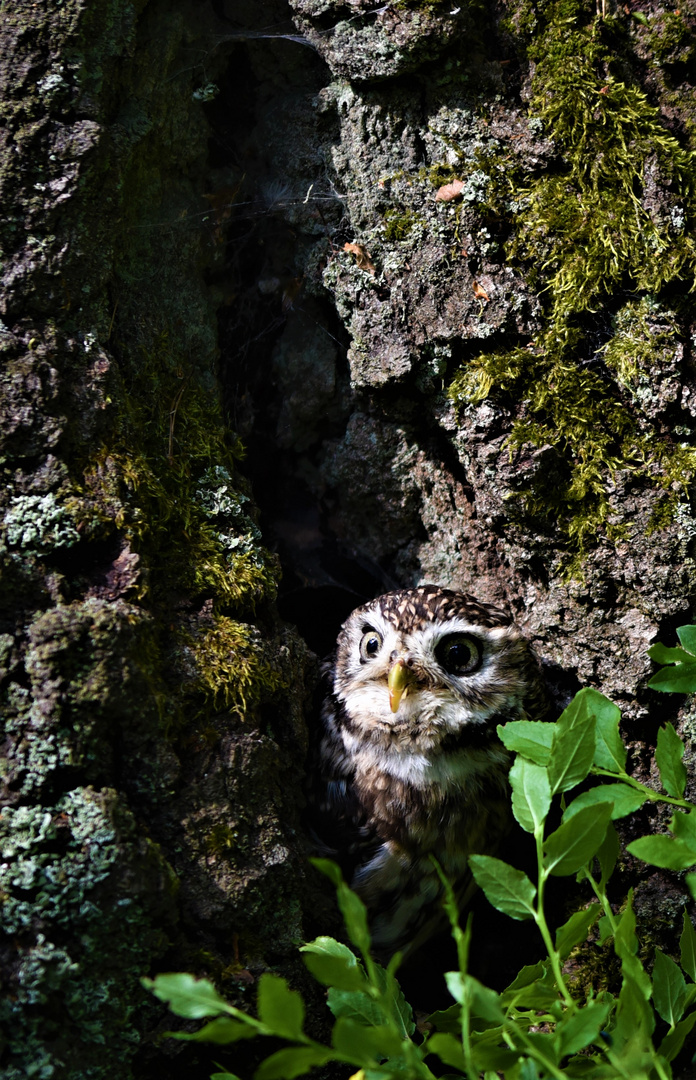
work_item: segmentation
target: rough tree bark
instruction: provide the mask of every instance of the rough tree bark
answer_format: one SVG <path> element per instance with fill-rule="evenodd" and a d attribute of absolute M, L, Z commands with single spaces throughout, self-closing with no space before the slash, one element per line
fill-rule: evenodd
<path fill-rule="evenodd" d="M 696 714 L 646 690 L 648 645 L 690 618 L 696 574 L 690 485 L 696 462 L 693 287 L 696 282 L 695 46 L 693 5 L 641 0 L 596 11 L 593 0 L 471 2 L 343 0 L 227 0 L 21 0 L 0 6 L 1 191 L 0 406 L 3 483 L 0 492 L 2 748 L 2 1075 L 124 1080 L 153 1070 L 153 1032 L 166 1024 L 137 981 L 153 964 L 205 972 L 237 1003 L 252 1003 L 254 977 L 271 965 L 293 970 L 296 944 L 316 922 L 317 886 L 307 877 L 300 823 L 308 705 L 318 654 L 328 648 L 346 611 L 383 588 L 433 580 L 509 606 L 538 649 L 560 703 L 582 685 L 596 686 L 620 705 L 637 775 L 648 777 L 656 729 L 668 716 L 691 738 Z M 636 909 L 653 938 L 669 949 L 684 895 L 676 878 L 625 862 L 622 882 L 636 886 Z"/>

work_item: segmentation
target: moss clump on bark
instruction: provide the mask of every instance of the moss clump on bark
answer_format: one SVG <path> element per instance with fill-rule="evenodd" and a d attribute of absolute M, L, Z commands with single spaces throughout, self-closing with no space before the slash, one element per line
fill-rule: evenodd
<path fill-rule="evenodd" d="M 204 713 L 209 711 L 211 703 L 214 708 L 231 708 L 239 711 L 242 716 L 261 701 L 279 691 L 283 686 L 283 674 L 264 657 L 263 639 L 255 627 L 224 616 L 215 616 L 212 627 L 188 639 L 182 639 L 182 643 L 192 656 L 197 674 L 191 682 L 185 685 L 185 692 L 195 695 L 202 694 L 205 701 Z"/>
<path fill-rule="evenodd" d="M 517 183 L 518 211 L 511 216 L 507 252 L 545 302 L 545 328 L 529 346 L 483 353 L 461 368 L 449 386 L 454 401 L 478 402 L 489 396 L 510 404 L 521 402 L 509 438 L 510 449 L 527 444 L 552 449 L 546 464 L 519 493 L 523 513 L 566 538 L 569 566 L 576 571 L 599 533 L 613 540 L 626 534 L 624 524 L 612 520 L 610 492 L 614 472 L 626 468 L 652 485 L 670 491 L 669 505 L 674 511 L 696 469 L 692 430 L 685 431 L 689 441 L 675 445 L 654 422 L 630 385 L 633 368 L 659 372 L 667 339 L 677 349 L 680 331 L 673 321 L 656 336 L 646 334 L 639 322 L 668 286 L 688 293 L 696 280 L 696 158 L 663 124 L 658 108 L 628 78 L 629 41 L 619 18 L 601 18 L 584 2 L 562 0 L 544 4 L 534 15 L 524 7 L 516 24 L 527 28 L 526 52 L 535 63 L 531 107 L 560 152 L 558 167 L 531 180 L 508 174 L 501 188 L 501 173 L 489 173 L 498 190 L 497 206 L 502 214 Z M 590 321 L 619 289 L 637 296 L 618 318 L 614 336 L 588 356 Z M 661 192 L 659 204 L 650 197 L 650 184 Z"/>
<path fill-rule="evenodd" d="M 121 525 L 151 570 L 144 590 L 153 592 L 153 601 L 162 603 L 174 588 L 200 596 L 214 595 L 217 605 L 231 604 L 252 611 L 258 602 L 275 597 L 279 564 L 262 547 L 261 534 L 248 512 L 251 505 L 246 485 L 236 471 L 244 450 L 223 422 L 218 396 L 202 385 L 201 372 L 191 369 L 183 372 L 176 362 L 177 350 L 170 351 L 165 338 L 133 368 L 124 392 L 124 407 L 119 430 L 110 447 L 103 448 L 95 470 L 109 457 L 115 462 L 126 490 Z"/>

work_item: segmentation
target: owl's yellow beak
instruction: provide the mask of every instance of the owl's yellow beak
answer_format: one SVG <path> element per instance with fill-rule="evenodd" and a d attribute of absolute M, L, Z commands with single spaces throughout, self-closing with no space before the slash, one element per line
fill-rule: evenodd
<path fill-rule="evenodd" d="M 417 682 L 417 677 L 413 672 L 406 664 L 404 660 L 400 658 L 394 664 L 391 668 L 388 675 L 388 680 L 390 707 L 392 712 L 396 713 L 399 707 L 402 697 L 407 694 L 409 686 Z"/>

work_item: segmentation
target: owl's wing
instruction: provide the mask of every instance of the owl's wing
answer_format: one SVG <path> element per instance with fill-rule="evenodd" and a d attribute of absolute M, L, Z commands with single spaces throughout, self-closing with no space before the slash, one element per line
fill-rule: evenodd
<path fill-rule="evenodd" d="M 318 854 L 335 859 L 341 867 L 347 880 L 351 880 L 356 869 L 371 859 L 383 843 L 358 795 L 354 779 L 354 769 L 338 733 L 341 723 L 342 705 L 329 689 L 322 708 L 322 730 L 317 753 L 309 773 L 307 830 Z"/>

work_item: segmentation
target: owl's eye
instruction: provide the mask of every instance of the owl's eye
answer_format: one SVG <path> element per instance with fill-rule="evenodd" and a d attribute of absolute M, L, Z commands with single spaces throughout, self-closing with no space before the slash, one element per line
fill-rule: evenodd
<path fill-rule="evenodd" d="M 446 672 L 453 675 L 463 675 L 472 673 L 479 668 L 481 660 L 481 651 L 479 642 L 470 636 L 462 634 L 451 634 L 441 639 L 435 650 L 435 656 Z"/>
<path fill-rule="evenodd" d="M 360 644 L 360 655 L 363 662 L 374 658 L 379 652 L 383 643 L 383 639 L 379 632 L 373 629 L 368 629 L 363 634 Z"/>

